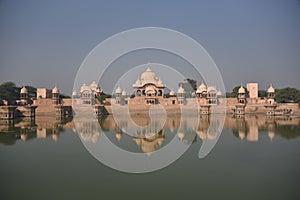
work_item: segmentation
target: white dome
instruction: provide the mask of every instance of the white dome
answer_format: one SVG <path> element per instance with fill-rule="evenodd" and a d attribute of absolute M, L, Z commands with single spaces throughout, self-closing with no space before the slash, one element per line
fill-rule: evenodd
<path fill-rule="evenodd" d="M 141 83 L 140 79 L 138 78 L 135 84 L 138 85 L 142 84 Z"/>
<path fill-rule="evenodd" d="M 121 90 L 120 86 L 118 86 L 115 93 L 117 94 L 121 94 L 122 92 L 122 88 Z"/>
<path fill-rule="evenodd" d="M 180 86 L 177 93 L 181 94 L 184 93 L 185 93 L 185 92 L 184 88 L 180 85 Z"/>
<path fill-rule="evenodd" d="M 150 67 L 148 67 L 146 71 L 143 74 L 142 72 L 141 79 L 141 80 L 143 84 L 146 83 L 154 83 L 156 84 L 158 78 L 157 78 L 156 74 L 152 71 Z"/>
<path fill-rule="evenodd" d="M 84 83 L 81 87 L 80 91 L 81 93 L 86 90 L 90 90 L 90 87 L 88 86 Z"/>
<path fill-rule="evenodd" d="M 162 84 L 162 82 L 160 78 L 159 79 L 157 82 L 157 84 Z"/>
<path fill-rule="evenodd" d="M 55 86 L 52 90 L 52 93 L 59 93 L 59 89 Z"/>
<path fill-rule="evenodd" d="M 75 90 L 72 92 L 72 96 L 77 96 L 77 92 Z"/>
<path fill-rule="evenodd" d="M 238 91 L 238 93 L 245 93 L 245 88 L 241 86 Z"/>
<path fill-rule="evenodd" d="M 175 93 L 172 89 L 170 92 L 170 96 L 174 96 L 175 94 Z"/>
<path fill-rule="evenodd" d="M 213 91 L 217 91 L 216 87 L 215 86 L 211 86 L 207 88 L 207 90 L 209 93 Z"/>
<path fill-rule="evenodd" d="M 94 80 L 90 85 L 91 88 L 96 88 L 98 86 L 96 82 Z"/>
<path fill-rule="evenodd" d="M 219 89 L 216 94 L 218 95 L 216 96 L 221 96 L 222 94 L 222 93 Z"/>
<path fill-rule="evenodd" d="M 197 89 L 196 93 L 201 93 L 205 91 L 207 91 L 207 87 L 204 83 L 203 81 Z"/>
<path fill-rule="evenodd" d="M 20 93 L 28 93 L 27 89 L 24 85 L 21 89 Z"/>
<path fill-rule="evenodd" d="M 122 91 L 122 96 L 126 96 L 127 95 L 125 90 Z"/>
<path fill-rule="evenodd" d="M 267 93 L 275 93 L 275 89 L 271 86 L 273 85 L 271 83 L 270 86 L 267 91 Z"/>

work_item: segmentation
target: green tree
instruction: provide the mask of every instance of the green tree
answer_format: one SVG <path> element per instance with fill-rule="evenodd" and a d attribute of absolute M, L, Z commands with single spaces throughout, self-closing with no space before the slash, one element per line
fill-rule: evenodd
<path fill-rule="evenodd" d="M 28 92 L 28 96 L 29 98 L 33 98 L 36 97 L 36 93 L 37 89 L 35 87 L 31 86 L 25 86 Z M 20 87 L 19 89 L 21 89 Z"/>
<path fill-rule="evenodd" d="M 195 92 L 195 91 L 197 88 L 197 81 L 189 78 L 185 79 L 186 82 L 183 82 L 179 83 L 179 88 L 181 85 L 184 89 L 186 93 L 186 97 L 191 97 L 193 92 Z"/>
<path fill-rule="evenodd" d="M 5 82 L 0 85 L 0 99 L 2 100 L 6 100 L 10 103 L 8 104 L 13 104 L 16 100 L 20 98 L 20 93 L 21 87 L 17 87 L 14 82 Z M 25 86 L 27 89 L 28 93 L 28 97 L 31 98 L 36 97 L 36 88 L 32 86 Z"/>
<path fill-rule="evenodd" d="M 194 91 L 197 90 L 197 81 L 189 78 L 188 77 L 185 81 L 187 82 Z"/>
<path fill-rule="evenodd" d="M 286 87 L 288 88 L 284 88 L 276 90 L 275 95 L 275 99 L 278 103 L 282 103 L 295 102 L 300 103 L 300 91 L 295 88 L 294 88 Z"/>
<path fill-rule="evenodd" d="M 59 97 L 62 98 L 72 98 L 68 95 L 64 94 L 59 94 Z"/>
<path fill-rule="evenodd" d="M 258 93 L 258 97 L 261 97 L 262 98 L 267 96 L 267 92 L 264 90 L 259 90 Z"/>
<path fill-rule="evenodd" d="M 109 94 L 102 93 L 101 95 L 96 98 L 99 100 L 102 104 L 103 102 L 106 98 L 110 98 L 113 97 Z"/>
<path fill-rule="evenodd" d="M 5 82 L 0 85 L 0 99 L 2 100 L 6 100 L 11 104 L 17 99 L 19 98 L 19 89 L 20 88 L 16 87 L 15 83 L 11 82 Z"/>
<path fill-rule="evenodd" d="M 226 98 L 235 98 L 236 96 L 231 92 L 226 92 Z"/>

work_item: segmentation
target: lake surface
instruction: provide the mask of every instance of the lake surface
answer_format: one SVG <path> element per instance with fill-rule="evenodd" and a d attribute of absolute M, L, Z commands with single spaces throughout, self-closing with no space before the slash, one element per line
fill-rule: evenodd
<path fill-rule="evenodd" d="M 99 119 L 82 119 L 76 120 L 77 126 L 72 118 L 60 119 L 38 116 L 34 121 L 26 119 L 11 122 L 1 121 L 0 130 L 0 184 L 1 188 L 0 199 L 129 199 L 269 199 L 300 199 L 300 119 L 283 117 L 269 118 L 265 116 L 251 115 L 239 118 L 227 115 L 223 130 L 217 143 L 211 152 L 203 159 L 198 158 L 199 150 L 204 140 L 208 140 L 216 137 L 208 128 L 212 121 L 209 117 L 202 117 L 199 122 L 191 117 L 181 122 L 179 116 L 171 116 L 166 122 L 164 128 L 146 138 L 132 137 L 124 133 L 125 128 L 130 128 L 130 123 L 124 119 L 118 126 L 112 116 Z M 117 171 L 106 166 L 94 158 L 83 145 L 82 141 L 91 145 L 98 144 L 105 136 L 117 146 L 128 151 L 139 153 L 146 153 L 150 159 L 154 152 L 166 146 L 173 139 L 181 141 L 190 146 L 183 156 L 167 167 L 157 171 L 143 174 L 133 174 Z M 146 117 L 137 116 L 133 119 L 137 124 L 146 125 L 150 120 Z M 182 129 L 180 123 L 185 123 Z M 100 124 L 100 129 L 95 124 Z"/>

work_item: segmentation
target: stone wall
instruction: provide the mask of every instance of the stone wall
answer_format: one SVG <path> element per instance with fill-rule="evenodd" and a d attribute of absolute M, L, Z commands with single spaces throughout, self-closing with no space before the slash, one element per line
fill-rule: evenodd
<path fill-rule="evenodd" d="M 36 115 L 51 115 L 55 116 L 55 108 L 53 103 L 52 105 L 52 99 L 50 98 L 46 99 L 38 99 L 34 100 L 34 105 L 38 106 L 36 110 Z M 65 106 L 72 106 L 72 100 L 71 98 L 65 99 L 66 98 L 62 99 L 62 104 Z"/>
<path fill-rule="evenodd" d="M 212 105 L 210 109 L 212 113 L 223 113 L 224 110 L 226 110 L 226 113 L 233 113 L 233 109 L 235 109 L 235 106 L 238 102 L 236 98 L 219 98 L 220 105 Z M 264 106 L 267 103 L 265 98 L 252 99 L 248 98 L 245 110 L 245 113 L 251 114 L 265 114 L 266 110 Z M 55 108 L 53 104 L 51 99 L 38 99 L 34 101 L 34 105 L 38 106 L 36 110 L 36 115 L 55 115 Z M 181 112 L 177 97 L 163 98 L 159 97 L 157 102 L 166 109 L 168 113 L 179 113 Z M 149 105 L 145 105 L 145 98 L 137 97 L 133 99 L 127 98 L 129 104 L 129 108 L 131 112 L 135 113 L 142 112 L 149 110 Z M 191 112 L 196 112 L 199 108 L 197 103 L 198 99 L 194 98 L 187 98 L 185 105 L 182 106 L 187 110 Z M 292 114 L 296 115 L 300 115 L 300 111 L 299 107 L 297 103 L 288 103 L 284 104 L 278 104 L 277 109 L 283 109 L 288 108 L 293 110 Z M 72 99 L 62 99 L 63 106 L 72 106 Z M 110 113 L 112 113 L 111 105 L 105 105 L 106 110 Z M 113 103 L 112 99 L 109 98 L 105 100 L 109 104 Z M 119 105 L 121 109 L 122 106 Z"/>

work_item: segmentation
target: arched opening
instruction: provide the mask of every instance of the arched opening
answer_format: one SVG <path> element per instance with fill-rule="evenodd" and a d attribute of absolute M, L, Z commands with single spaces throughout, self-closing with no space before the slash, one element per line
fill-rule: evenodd
<path fill-rule="evenodd" d="M 158 90 L 158 96 L 162 96 L 162 90 Z"/>

